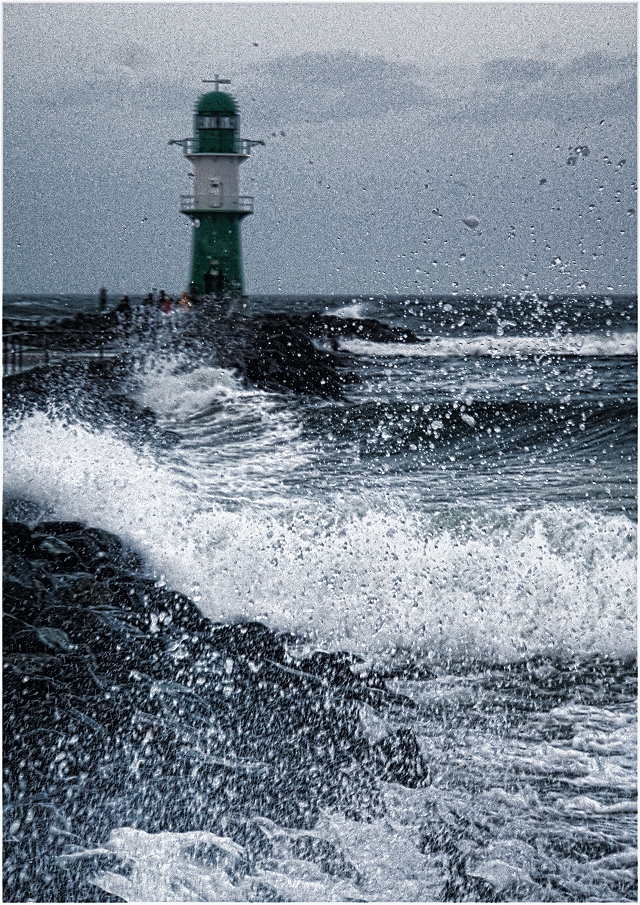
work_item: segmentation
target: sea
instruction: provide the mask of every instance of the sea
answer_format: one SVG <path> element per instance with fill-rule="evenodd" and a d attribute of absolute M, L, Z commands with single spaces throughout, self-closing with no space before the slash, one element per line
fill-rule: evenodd
<path fill-rule="evenodd" d="M 321 808 L 311 834 L 354 867 L 346 873 L 297 855 L 294 828 L 257 815 L 272 842 L 269 858 L 253 865 L 261 894 L 228 867 L 242 846 L 228 838 L 228 858 L 196 863 L 186 855 L 196 831 L 150 833 L 132 826 L 116 827 L 100 846 L 130 865 L 96 874 L 97 887 L 128 901 L 458 901 L 637 901 L 637 297 L 612 295 L 504 294 L 485 296 L 251 296 L 241 301 L 244 316 L 322 314 L 397 328 L 394 342 L 358 338 L 356 329 L 334 341 L 352 376 L 338 399 L 256 387 L 233 370 L 161 341 L 178 333 L 191 311 L 156 312 L 153 341 L 142 333 L 128 349 L 133 375 L 124 390 L 177 439 L 168 446 L 127 434 L 120 424 L 73 417 L 74 387 L 69 385 L 68 407 L 4 410 L 4 500 L 29 500 L 45 519 L 77 521 L 112 533 L 137 552 L 156 583 L 186 595 L 215 623 L 257 622 L 296 639 L 298 656 L 347 651 L 414 706 L 381 714 L 363 704 L 359 719 L 371 737 L 404 727 L 414 732 L 427 770 L 425 781 L 411 786 L 379 780 L 383 811 L 362 821 L 337 804 Z M 98 309 L 96 296 L 4 296 L 4 317 L 40 323 Z M 479 883 L 463 889 L 452 881 L 454 862 Z M 135 316 L 143 299 L 131 296 Z"/>

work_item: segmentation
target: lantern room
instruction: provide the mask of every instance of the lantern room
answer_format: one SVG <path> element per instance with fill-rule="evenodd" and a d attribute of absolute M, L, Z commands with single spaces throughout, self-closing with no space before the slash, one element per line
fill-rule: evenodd
<path fill-rule="evenodd" d="M 237 137 L 239 129 L 239 116 L 233 97 L 221 91 L 213 91 L 201 96 L 196 109 L 194 121 L 194 132 L 198 140 L 198 153 L 233 154 L 237 152 Z"/>

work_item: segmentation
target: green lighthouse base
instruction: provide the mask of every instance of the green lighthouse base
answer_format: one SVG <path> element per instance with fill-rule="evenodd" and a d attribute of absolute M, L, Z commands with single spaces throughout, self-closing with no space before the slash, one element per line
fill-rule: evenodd
<path fill-rule="evenodd" d="M 243 294 L 244 290 L 242 266 L 240 224 L 243 214 L 238 212 L 206 211 L 189 211 L 189 215 L 194 219 L 192 262 L 191 271 L 191 292 L 197 294 L 210 294 L 218 296 Z"/>

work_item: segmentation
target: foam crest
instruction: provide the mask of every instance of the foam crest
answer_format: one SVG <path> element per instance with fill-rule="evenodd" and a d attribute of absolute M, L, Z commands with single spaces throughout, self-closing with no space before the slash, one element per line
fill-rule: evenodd
<path fill-rule="evenodd" d="M 403 343 L 377 343 L 358 339 L 343 341 L 339 344 L 342 349 L 359 355 L 405 357 L 490 357 L 494 358 L 568 355 L 590 357 L 612 357 L 637 355 L 637 334 L 629 332 L 616 332 L 609 336 L 598 334 L 565 335 L 557 333 L 547 336 L 528 337 L 524 336 L 442 337 L 429 338 L 426 342 L 409 344 Z"/>
<path fill-rule="evenodd" d="M 340 318 L 361 320 L 367 316 L 367 312 L 370 307 L 368 303 L 363 301 L 359 302 L 354 298 L 351 305 L 346 305 L 339 308 L 333 309 L 328 312 L 330 314 Z"/>
<path fill-rule="evenodd" d="M 86 854 L 114 854 L 128 866 L 127 875 L 116 870 L 100 872 L 93 880 L 97 886 L 128 901 L 265 901 L 280 900 L 297 902 L 400 901 L 438 901 L 443 887 L 442 869 L 430 863 L 429 857 L 419 853 L 416 846 L 414 828 L 384 821 L 354 822 L 337 816 L 322 816 L 315 833 L 282 828 L 264 817 L 254 821 L 269 840 L 271 851 L 267 868 L 262 863 L 247 875 L 245 850 L 227 838 L 203 832 L 148 834 L 141 830 L 122 828 L 112 831 L 108 843 Z M 296 839 L 317 841 L 322 845 L 327 836 L 334 837 L 327 847 L 338 852 L 344 847 L 359 868 L 343 869 L 348 878 L 322 864 L 297 858 L 294 853 Z"/>
<path fill-rule="evenodd" d="M 231 371 L 227 369 L 203 366 L 184 372 L 179 371 L 181 360 L 164 357 L 160 359 L 149 358 L 138 376 L 140 380 L 139 400 L 164 417 L 179 420 L 197 416 L 217 405 L 237 403 L 248 404 L 254 403 L 262 409 L 275 407 L 268 394 L 244 389 Z"/>
<path fill-rule="evenodd" d="M 352 500 L 340 515 L 329 509 L 291 514 L 289 521 L 257 522 L 243 513 L 235 534 L 217 542 L 212 559 L 218 580 L 214 593 L 203 591 L 202 607 L 214 617 L 226 619 L 241 607 L 246 616 L 308 636 L 317 643 L 335 649 L 346 648 L 377 660 L 397 659 L 403 656 L 440 662 L 468 658 L 505 661 L 541 654 L 568 657 L 593 653 L 627 654 L 635 650 L 635 550 L 629 525 L 623 520 L 570 519 L 568 530 L 566 515 L 549 511 L 514 518 L 510 525 L 472 525 L 464 532 L 434 526 L 398 510 L 385 510 L 374 500 L 359 514 Z"/>
<path fill-rule="evenodd" d="M 295 499 L 269 506 L 244 505 L 231 510 L 204 496 L 200 486 L 106 432 L 96 433 L 35 413 L 5 433 L 5 496 L 25 497 L 49 506 L 57 518 L 77 519 L 112 532 L 139 551 L 159 580 L 197 600 L 205 614 L 217 621 L 257 619 L 276 629 L 295 632 L 313 645 L 333 650 L 348 649 L 378 663 L 405 658 L 438 663 L 467 659 L 510 661 L 540 654 L 571 658 L 595 653 L 625 656 L 635 653 L 635 598 L 636 564 L 635 526 L 622 516 L 597 515 L 586 510 L 542 508 L 534 512 L 505 514 L 486 510 L 433 514 L 412 512 L 382 494 Z"/>
<path fill-rule="evenodd" d="M 307 468 L 314 453 L 310 444 L 302 438 L 299 423 L 278 397 L 259 390 L 245 388 L 230 370 L 203 366 L 185 371 L 180 370 L 180 360 L 149 359 L 139 375 L 138 400 L 155 412 L 163 426 L 179 433 L 183 442 L 168 456 L 167 464 L 186 476 L 191 476 L 204 492 L 222 498 L 239 494 L 257 501 L 268 493 L 283 496 L 283 481 L 302 468 Z"/>

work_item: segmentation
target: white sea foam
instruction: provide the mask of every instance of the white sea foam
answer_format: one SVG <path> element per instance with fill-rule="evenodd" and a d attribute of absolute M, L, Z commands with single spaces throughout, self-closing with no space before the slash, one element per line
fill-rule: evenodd
<path fill-rule="evenodd" d="M 36 412 L 6 431 L 4 449 L 4 493 L 49 505 L 57 518 L 78 519 L 113 532 L 140 551 L 160 581 L 197 599 L 204 612 L 215 620 L 257 619 L 277 629 L 295 631 L 324 649 L 349 649 L 377 662 L 405 656 L 444 662 L 469 657 L 507 661 L 543 653 L 572 656 L 593 653 L 624 655 L 635 653 L 635 601 L 636 567 L 635 526 L 622 516 L 602 516 L 587 510 L 544 507 L 527 513 L 481 510 L 463 516 L 453 510 L 448 517 L 412 511 L 381 493 L 354 496 L 292 496 L 269 507 L 245 503 L 234 508 L 214 502 L 196 482 L 143 450 L 135 450 L 108 431 L 95 433 Z M 234 474 L 228 471 L 229 494 L 234 492 Z"/>
<path fill-rule="evenodd" d="M 225 405 L 229 407 L 236 405 L 251 409 L 253 414 L 280 411 L 283 421 L 286 417 L 275 396 L 256 389 L 245 388 L 231 370 L 223 368 L 204 366 L 182 370 L 183 361 L 181 357 L 163 355 L 159 357 L 149 357 L 137 374 L 139 384 L 138 397 L 141 402 L 150 407 L 159 415 L 169 419 L 184 420 L 200 416 L 208 411 Z"/>
<path fill-rule="evenodd" d="M 367 310 L 369 306 L 367 302 L 361 301 L 359 302 L 355 299 L 353 299 L 353 304 L 330 310 L 328 313 L 340 318 L 349 319 L 362 319 L 367 317 Z"/>
<path fill-rule="evenodd" d="M 443 871 L 417 850 L 414 829 L 387 821 L 353 822 L 340 817 L 326 815 L 312 833 L 281 827 L 264 817 L 256 820 L 272 847 L 267 869 L 262 864 L 245 877 L 239 869 L 244 850 L 229 839 L 202 832 L 148 834 L 140 830 L 122 828 L 112 831 L 110 838 L 96 853 L 113 854 L 129 865 L 126 877 L 116 870 L 100 872 L 93 881 L 101 888 L 130 901 L 264 901 L 265 890 L 275 891 L 287 901 L 437 901 L 443 886 Z M 358 872 L 358 878 L 342 878 L 324 870 L 318 863 L 296 858 L 291 848 L 297 836 L 321 840 L 327 839 L 340 850 L 344 850 Z"/>
<path fill-rule="evenodd" d="M 269 493 L 281 496 L 283 479 L 291 479 L 298 469 L 308 466 L 312 452 L 311 444 L 301 437 L 300 425 L 278 397 L 259 390 L 244 388 L 230 370 L 202 366 L 184 373 L 177 369 L 178 359 L 149 360 L 139 377 L 138 401 L 154 410 L 161 426 L 179 432 L 184 442 L 166 458 L 185 477 L 190 476 L 203 494 L 222 497 L 229 493 L 236 498 L 255 498 Z"/>
<path fill-rule="evenodd" d="M 554 334 L 536 337 L 516 336 L 443 337 L 425 338 L 421 343 L 379 343 L 356 339 L 342 341 L 339 347 L 356 355 L 406 357 L 490 357 L 494 358 L 562 355 L 607 357 L 637 355 L 637 334 L 633 332 L 614 332 L 609 336 L 598 334 Z"/>

